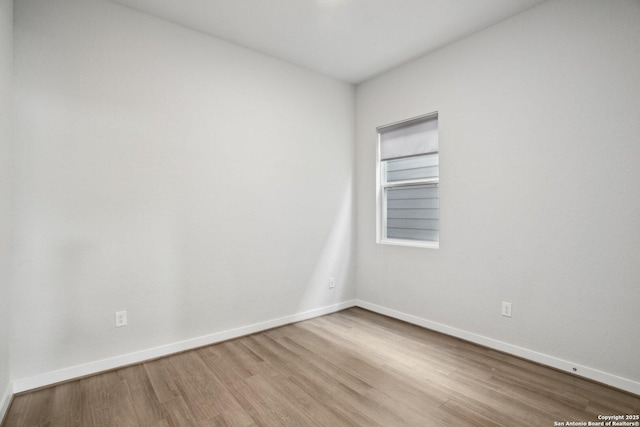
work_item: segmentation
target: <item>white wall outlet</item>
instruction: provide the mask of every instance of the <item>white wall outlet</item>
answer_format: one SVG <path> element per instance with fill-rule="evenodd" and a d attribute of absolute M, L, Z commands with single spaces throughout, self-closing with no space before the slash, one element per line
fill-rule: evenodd
<path fill-rule="evenodd" d="M 127 311 L 119 311 L 115 313 L 115 326 L 118 327 L 122 327 L 127 325 Z"/>
<path fill-rule="evenodd" d="M 512 317 L 512 304 L 509 302 L 504 302 L 503 300 L 502 304 L 502 308 L 501 312 L 502 316 L 508 317 Z"/>
<path fill-rule="evenodd" d="M 329 280 L 329 288 L 335 288 L 335 277 L 330 277 Z"/>

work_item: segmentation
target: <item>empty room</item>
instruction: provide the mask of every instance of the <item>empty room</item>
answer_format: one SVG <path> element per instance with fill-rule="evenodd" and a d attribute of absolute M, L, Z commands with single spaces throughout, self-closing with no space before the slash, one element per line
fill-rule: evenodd
<path fill-rule="evenodd" d="M 0 427 L 353 426 L 640 426 L 640 0 L 0 0 Z"/>

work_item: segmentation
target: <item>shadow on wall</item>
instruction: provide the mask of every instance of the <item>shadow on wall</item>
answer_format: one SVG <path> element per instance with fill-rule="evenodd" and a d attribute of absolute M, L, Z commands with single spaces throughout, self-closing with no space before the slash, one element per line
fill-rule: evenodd
<path fill-rule="evenodd" d="M 355 297 L 351 291 L 352 282 L 351 266 L 353 240 L 351 231 L 353 214 L 352 197 L 352 186 L 350 181 L 340 202 L 340 208 L 325 242 L 313 272 L 306 285 L 305 290 L 298 304 L 296 312 L 300 313 L 321 306 L 333 305 Z M 330 277 L 335 279 L 335 288 L 329 288 Z"/>

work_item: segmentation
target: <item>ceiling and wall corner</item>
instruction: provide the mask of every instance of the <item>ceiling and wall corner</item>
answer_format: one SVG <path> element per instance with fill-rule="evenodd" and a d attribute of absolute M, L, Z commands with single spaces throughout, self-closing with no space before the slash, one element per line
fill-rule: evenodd
<path fill-rule="evenodd" d="M 244 0 L 114 0 L 119 3 L 181 25 L 270 55 L 350 83 L 358 83 L 517 14 L 546 0 L 395 0 L 272 0 L 266 1 Z"/>

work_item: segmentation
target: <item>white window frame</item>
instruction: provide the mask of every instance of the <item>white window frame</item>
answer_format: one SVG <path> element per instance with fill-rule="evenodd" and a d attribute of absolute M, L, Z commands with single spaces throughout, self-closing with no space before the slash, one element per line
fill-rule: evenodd
<path fill-rule="evenodd" d="M 406 126 L 428 120 L 438 118 L 438 111 L 435 112 L 382 126 L 377 128 L 377 133 L 378 137 L 377 142 L 376 169 L 376 221 L 377 225 L 376 236 L 376 241 L 380 244 L 415 247 L 435 249 L 439 249 L 439 241 L 426 241 L 392 238 L 387 238 L 386 234 L 387 230 L 387 220 L 386 216 L 387 208 L 387 201 L 384 195 L 385 189 L 396 187 L 404 187 L 429 184 L 439 184 L 439 176 L 436 178 L 429 178 L 404 181 L 385 182 L 384 176 L 386 175 L 385 165 L 381 159 L 381 134 L 392 129 Z"/>

